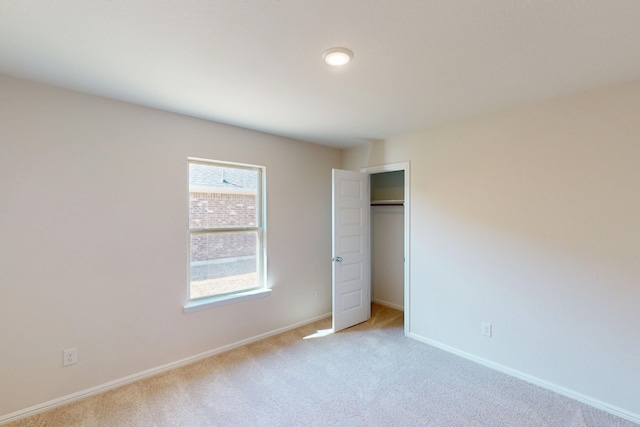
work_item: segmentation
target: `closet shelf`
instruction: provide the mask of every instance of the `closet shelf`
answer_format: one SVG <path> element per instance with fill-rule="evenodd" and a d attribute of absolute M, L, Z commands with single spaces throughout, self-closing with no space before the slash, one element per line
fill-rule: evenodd
<path fill-rule="evenodd" d="M 404 201 L 402 200 L 375 200 L 371 201 L 371 206 L 404 206 Z"/>

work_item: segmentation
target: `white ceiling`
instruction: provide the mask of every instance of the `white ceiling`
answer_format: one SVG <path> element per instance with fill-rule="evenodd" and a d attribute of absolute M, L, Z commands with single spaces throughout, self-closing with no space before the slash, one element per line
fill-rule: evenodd
<path fill-rule="evenodd" d="M 640 79 L 640 0 L 175 0 L 0 0 L 0 73 L 139 104 L 312 142 L 342 147 L 390 137 L 473 116 L 602 86 Z M 333 69 L 322 62 L 321 52 L 333 46 L 346 46 L 355 53 L 353 61 L 343 69 Z"/>

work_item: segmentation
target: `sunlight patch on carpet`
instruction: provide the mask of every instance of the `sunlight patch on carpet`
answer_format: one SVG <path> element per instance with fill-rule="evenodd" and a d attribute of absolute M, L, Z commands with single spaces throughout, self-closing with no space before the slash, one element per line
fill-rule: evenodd
<path fill-rule="evenodd" d="M 325 329 L 323 330 L 319 330 L 314 334 L 309 335 L 303 338 L 303 339 L 307 340 L 305 339 L 319 338 L 324 337 L 333 333 L 333 329 Z"/>

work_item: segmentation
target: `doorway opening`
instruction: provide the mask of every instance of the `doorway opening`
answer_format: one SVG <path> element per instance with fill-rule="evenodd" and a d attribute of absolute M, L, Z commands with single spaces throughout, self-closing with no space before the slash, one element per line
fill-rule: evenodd
<path fill-rule="evenodd" d="M 371 298 L 373 302 L 404 311 L 404 329 L 405 335 L 410 331 L 409 318 L 410 303 L 409 286 L 409 269 L 410 265 L 409 248 L 409 209 L 410 203 L 409 192 L 410 186 L 409 163 L 405 162 L 362 169 L 362 173 L 369 174 L 371 205 L 370 217 L 371 221 Z"/>

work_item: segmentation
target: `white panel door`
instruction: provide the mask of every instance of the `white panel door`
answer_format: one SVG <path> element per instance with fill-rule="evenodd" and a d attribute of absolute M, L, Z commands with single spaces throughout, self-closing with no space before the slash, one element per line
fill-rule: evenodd
<path fill-rule="evenodd" d="M 366 174 L 348 171 L 333 169 L 333 240 L 332 255 L 333 277 L 332 297 L 333 307 L 333 332 L 338 331 L 368 320 L 371 312 L 370 265 L 370 211 L 369 178 Z"/>

